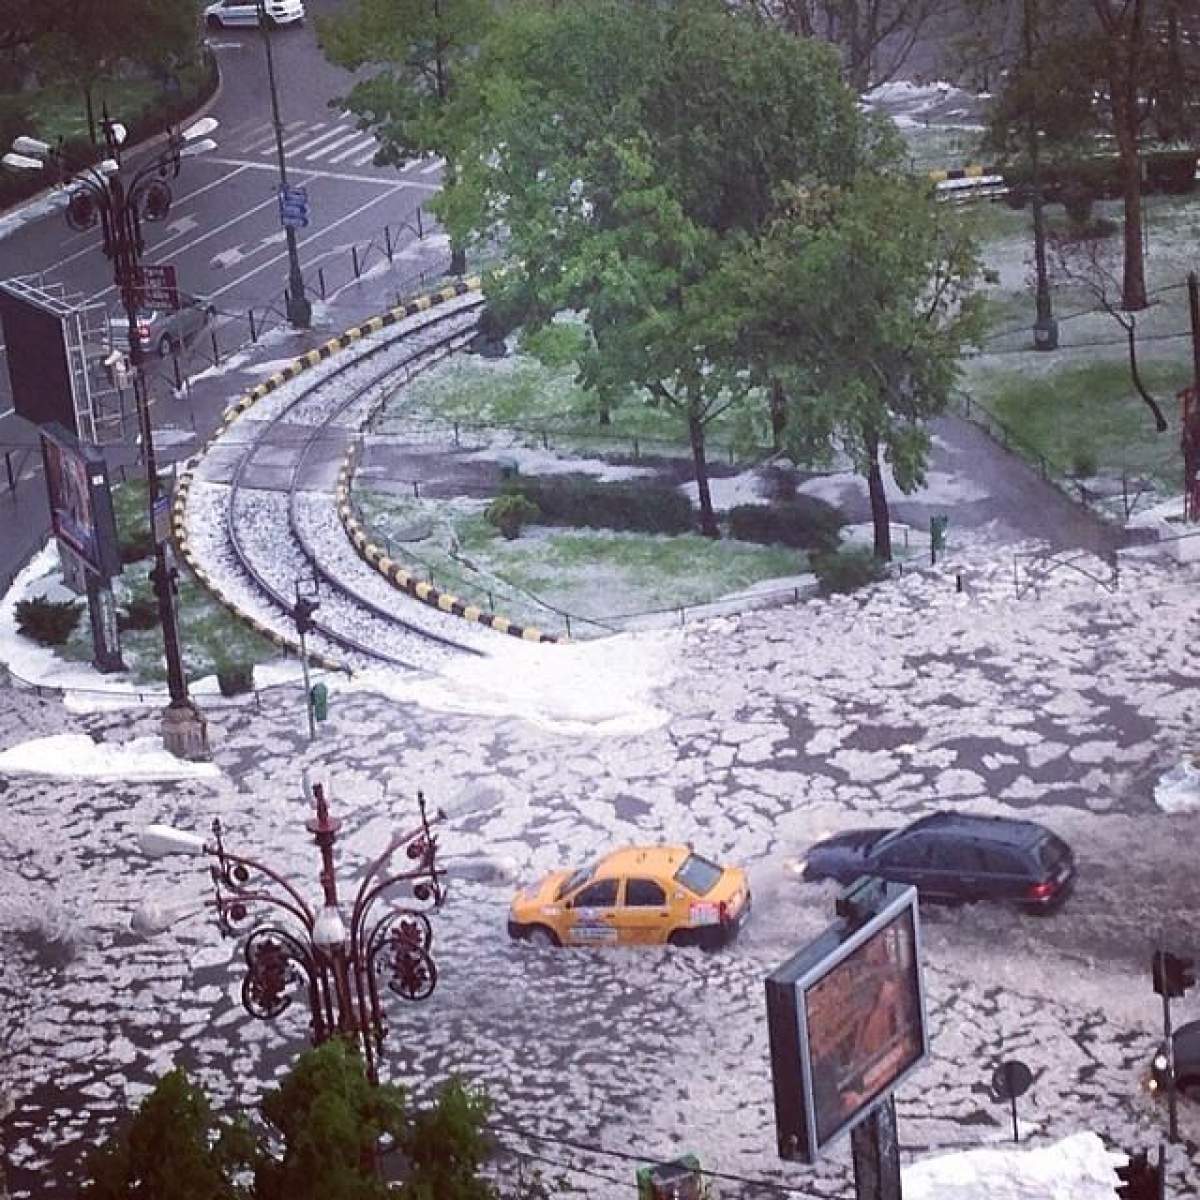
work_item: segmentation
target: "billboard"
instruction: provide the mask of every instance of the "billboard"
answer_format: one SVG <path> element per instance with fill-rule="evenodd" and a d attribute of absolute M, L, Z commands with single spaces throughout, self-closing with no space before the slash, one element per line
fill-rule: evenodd
<path fill-rule="evenodd" d="M 121 563 L 106 463 L 100 451 L 79 441 L 68 429 L 51 422 L 40 430 L 53 534 L 81 559 L 88 570 L 105 579 L 121 574 Z"/>
<path fill-rule="evenodd" d="M 69 365 L 64 314 L 15 281 L 0 283 L 0 313 L 14 407 L 17 414 L 38 425 L 55 420 L 73 432 L 77 429 L 71 370 Z"/>
<path fill-rule="evenodd" d="M 813 1164 L 830 1143 L 855 1125 L 929 1054 L 920 959 L 918 914 L 915 888 L 886 884 L 883 904 L 871 918 L 857 926 L 844 917 L 774 972 L 766 981 L 768 1017 L 779 1153 L 785 1159 Z"/>

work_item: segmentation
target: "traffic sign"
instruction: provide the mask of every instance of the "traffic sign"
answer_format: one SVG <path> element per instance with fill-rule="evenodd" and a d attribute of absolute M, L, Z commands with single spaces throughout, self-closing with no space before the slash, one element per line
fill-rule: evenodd
<path fill-rule="evenodd" d="M 140 267 L 133 272 L 133 290 L 139 306 L 146 309 L 164 309 L 175 310 L 179 308 L 179 297 L 177 285 L 176 270 L 173 265 L 165 264 L 161 265 Z"/>
<path fill-rule="evenodd" d="M 302 228 L 307 226 L 309 222 L 308 195 L 306 187 L 280 184 L 278 190 L 280 222 L 286 228 Z"/>

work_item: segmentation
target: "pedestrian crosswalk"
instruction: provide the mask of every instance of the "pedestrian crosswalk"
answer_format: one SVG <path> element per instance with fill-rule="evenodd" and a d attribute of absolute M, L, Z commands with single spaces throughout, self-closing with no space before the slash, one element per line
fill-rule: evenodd
<path fill-rule="evenodd" d="M 372 169 L 378 144 L 373 133 L 359 129 L 352 114 L 342 113 L 338 117 L 319 121 L 297 120 L 283 124 L 280 139 L 288 164 L 318 171 L 334 167 L 339 171 Z M 219 144 L 222 156 L 273 164 L 277 155 L 277 138 L 275 128 L 268 122 L 248 122 L 225 131 Z M 440 158 L 410 159 L 399 169 L 405 173 L 432 176 L 445 164 Z M 388 166 L 387 173 L 394 176 L 396 168 Z"/>

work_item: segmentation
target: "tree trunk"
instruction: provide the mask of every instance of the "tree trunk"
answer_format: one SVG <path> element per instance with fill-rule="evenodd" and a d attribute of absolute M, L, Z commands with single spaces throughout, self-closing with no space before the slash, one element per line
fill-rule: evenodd
<path fill-rule="evenodd" d="M 879 462 L 879 448 L 878 437 L 872 432 L 867 431 L 864 437 L 868 455 L 868 465 L 867 478 L 873 526 L 873 553 L 876 558 L 884 562 L 890 562 L 892 558 L 890 534 L 890 514 Z"/>
<path fill-rule="evenodd" d="M 694 467 L 694 476 L 697 484 L 700 513 L 700 530 L 703 535 L 712 538 L 719 538 L 719 531 L 712 505 L 705 449 L 705 430 L 698 411 L 697 402 L 693 396 L 688 399 L 688 427 Z"/>
<path fill-rule="evenodd" d="M 786 427 L 786 398 L 781 381 L 776 377 L 772 381 L 769 405 L 770 419 L 772 434 L 772 447 L 776 452 L 782 448 L 783 434 Z"/>
<path fill-rule="evenodd" d="M 1145 282 L 1142 241 L 1141 168 L 1138 145 L 1139 113 L 1140 54 L 1142 49 L 1142 0 L 1134 0 L 1128 19 L 1102 21 L 1106 36 L 1106 61 L 1114 135 L 1117 142 L 1119 171 L 1124 205 L 1124 260 L 1122 294 L 1122 308 L 1127 311 L 1140 311 L 1148 306 Z"/>
<path fill-rule="evenodd" d="M 1127 318 L 1128 323 L 1125 327 L 1127 335 L 1129 359 L 1132 379 L 1137 391 L 1154 416 L 1157 432 L 1161 433 L 1166 431 L 1168 427 L 1164 414 L 1155 399 L 1144 386 L 1140 376 L 1136 354 L 1136 326 L 1133 318 Z"/>
<path fill-rule="evenodd" d="M 1141 185 L 1141 166 L 1135 129 L 1117 127 L 1119 166 L 1124 204 L 1124 255 L 1122 289 L 1122 308 L 1126 311 L 1139 311 L 1148 307 L 1143 259 Z"/>

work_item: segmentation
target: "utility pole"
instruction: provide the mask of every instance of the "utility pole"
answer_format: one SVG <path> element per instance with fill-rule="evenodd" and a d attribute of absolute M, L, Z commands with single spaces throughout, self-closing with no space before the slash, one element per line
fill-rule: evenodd
<path fill-rule="evenodd" d="M 311 305 L 306 295 L 304 279 L 301 271 L 295 229 L 289 224 L 285 224 L 285 233 L 289 264 L 289 280 L 286 305 L 288 319 L 293 328 L 306 329 L 311 326 Z M 257 17 L 264 44 L 278 164 L 281 194 L 286 194 L 288 183 L 282 127 L 274 69 L 270 29 L 271 21 L 266 11 L 265 0 L 257 0 Z"/>
<path fill-rule="evenodd" d="M 1036 316 L 1034 328 L 1034 345 L 1036 350 L 1049 351 L 1056 349 L 1058 344 L 1058 329 L 1052 311 L 1046 259 L 1046 236 L 1039 137 L 1035 109 L 1027 118 L 1027 152 L 1030 160 L 1031 202 L 1034 237 L 1036 288 Z M 1024 69 L 1028 78 L 1034 74 L 1034 29 L 1037 22 L 1037 0 L 1023 0 L 1023 21 Z"/>
<path fill-rule="evenodd" d="M 1182 405 L 1180 434 L 1184 468 L 1184 520 L 1193 522 L 1200 521 L 1200 290 L 1195 271 L 1189 273 L 1187 281 L 1190 311 L 1193 357 L 1193 385 L 1181 394 Z"/>

